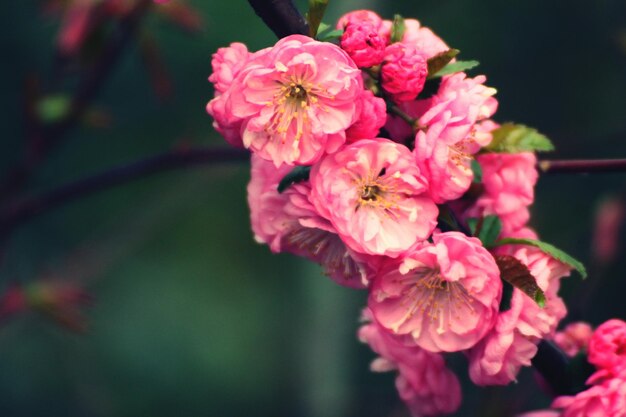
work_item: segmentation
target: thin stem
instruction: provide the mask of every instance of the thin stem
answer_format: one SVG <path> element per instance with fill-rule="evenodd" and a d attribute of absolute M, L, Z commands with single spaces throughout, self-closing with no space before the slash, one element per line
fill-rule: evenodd
<path fill-rule="evenodd" d="M 598 159 L 594 160 L 543 160 L 538 162 L 538 168 L 543 173 L 605 173 L 626 172 L 626 159 Z"/>
<path fill-rule="evenodd" d="M 274 33 L 279 39 L 294 34 L 309 35 L 309 29 L 307 23 L 295 6 L 291 0 L 247 0 L 255 12 Z"/>
<path fill-rule="evenodd" d="M 412 127 L 411 128 L 415 131 L 419 130 L 420 128 L 418 120 L 412 117 L 398 107 L 394 104 L 388 102 L 387 109 L 388 112 L 395 115 L 399 117 Z"/>
<path fill-rule="evenodd" d="M 0 237 L 4 237 L 16 227 L 30 220 L 39 214 L 64 204 L 103 190 L 157 173 L 177 169 L 188 168 L 200 165 L 247 161 L 249 157 L 249 152 L 237 149 L 217 149 L 191 148 L 193 149 L 176 150 L 160 154 L 125 165 L 119 166 L 93 176 L 67 184 L 42 195 L 22 200 L 3 208 L 0 212 Z"/>
<path fill-rule="evenodd" d="M 62 141 L 68 131 L 75 126 L 113 71 L 123 52 L 136 32 L 146 10 L 152 5 L 152 0 L 140 0 L 128 15 L 123 18 L 118 27 L 104 47 L 97 61 L 84 73 L 72 98 L 69 112 L 61 121 L 49 126 L 36 126 L 36 139 L 26 158 L 8 170 L 5 176 L 0 183 L 0 202 L 5 201 L 21 190 L 33 171 L 48 153 Z"/>

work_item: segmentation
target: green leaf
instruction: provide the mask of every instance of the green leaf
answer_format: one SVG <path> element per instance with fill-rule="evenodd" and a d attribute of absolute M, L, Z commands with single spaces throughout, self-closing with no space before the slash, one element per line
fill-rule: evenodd
<path fill-rule="evenodd" d="M 502 227 L 502 222 L 497 216 L 493 215 L 489 215 L 484 217 L 481 228 L 478 234 L 478 237 L 481 241 L 485 247 L 492 247 L 499 235 L 501 231 Z"/>
<path fill-rule="evenodd" d="M 399 42 L 403 39 L 405 31 L 405 24 L 404 19 L 400 14 L 395 14 L 393 22 L 391 32 L 391 43 Z"/>
<path fill-rule="evenodd" d="M 515 257 L 508 255 L 496 255 L 494 258 L 499 269 L 500 269 L 501 279 L 509 283 L 514 287 L 520 290 L 531 298 L 542 308 L 544 307 L 546 302 L 545 295 L 537 283 L 535 278 L 531 273 L 527 266 L 525 265 Z"/>
<path fill-rule="evenodd" d="M 458 61 L 448 64 L 435 73 L 434 72 L 431 76 L 430 71 L 428 78 L 439 78 L 443 76 L 459 72 L 466 71 L 475 67 L 479 65 L 479 62 L 475 60 L 471 60 L 469 61 Z"/>
<path fill-rule="evenodd" d="M 496 215 L 489 215 L 481 218 L 469 218 L 467 221 L 468 226 L 473 236 L 478 237 L 486 248 L 494 246 L 495 242 L 501 231 L 502 227 L 502 222 Z"/>
<path fill-rule="evenodd" d="M 481 183 L 483 174 L 482 172 L 482 168 L 476 159 L 472 159 L 471 163 L 471 167 L 473 174 L 473 183 Z"/>
<path fill-rule="evenodd" d="M 325 32 L 323 31 L 331 30 L 331 25 L 327 24 L 328 23 L 321 22 L 318 27 L 318 37 L 319 35 L 319 34 Z"/>
<path fill-rule="evenodd" d="M 331 30 L 324 32 L 320 32 L 317 37 L 317 40 L 325 42 L 328 42 L 336 39 L 339 38 L 343 35 L 344 31 L 345 30 L 339 29 L 335 30 Z"/>
<path fill-rule="evenodd" d="M 585 266 L 579 261 L 570 255 L 548 243 L 533 239 L 515 238 L 504 238 L 495 243 L 495 246 L 499 246 L 509 244 L 517 244 L 533 246 L 539 249 L 543 252 L 557 260 L 577 270 L 583 279 L 587 278 L 587 272 Z"/>
<path fill-rule="evenodd" d="M 477 218 L 468 218 L 467 221 L 468 226 L 472 235 L 472 236 L 476 237 L 477 236 L 476 232 L 479 225 L 479 219 Z"/>
<path fill-rule="evenodd" d="M 305 181 L 309 179 L 310 172 L 311 166 L 296 166 L 287 174 L 283 177 L 279 184 L 277 188 L 278 192 L 281 193 L 294 183 Z"/>
<path fill-rule="evenodd" d="M 548 138 L 533 128 L 521 124 L 505 123 L 492 132 L 493 136 L 493 140 L 485 149 L 495 152 L 516 153 L 528 151 L 532 152 L 537 151 L 550 151 L 554 150 L 554 146 Z"/>
<path fill-rule="evenodd" d="M 449 49 L 438 54 L 427 60 L 428 72 L 428 78 L 431 78 L 449 64 L 452 59 L 461 52 L 457 49 Z"/>
<path fill-rule="evenodd" d="M 55 123 L 66 117 L 70 110 L 71 104 L 70 98 L 67 95 L 59 94 L 57 95 L 52 95 L 44 97 L 37 102 L 35 110 L 40 121 L 44 123 Z"/>
<path fill-rule="evenodd" d="M 329 0 L 309 0 L 309 9 L 307 15 L 307 21 L 309 25 L 309 29 L 310 37 L 315 38 L 318 32 L 318 29 L 321 23 L 328 4 Z"/>

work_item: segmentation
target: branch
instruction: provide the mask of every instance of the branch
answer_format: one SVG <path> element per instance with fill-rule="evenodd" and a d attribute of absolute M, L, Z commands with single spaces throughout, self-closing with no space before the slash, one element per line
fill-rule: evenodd
<path fill-rule="evenodd" d="M 538 162 L 538 168 L 543 173 L 605 173 L 626 172 L 626 159 L 600 159 L 596 160 L 543 160 Z"/>
<path fill-rule="evenodd" d="M 24 199 L 8 206 L 0 211 L 0 237 L 6 236 L 16 227 L 28 221 L 39 214 L 63 204 L 94 193 L 100 191 L 157 173 L 170 170 L 193 167 L 199 165 L 246 161 L 249 159 L 249 152 L 237 149 L 215 149 L 194 148 L 183 150 L 177 150 L 160 154 L 126 165 L 122 165 L 93 176 L 67 184 L 40 196 Z"/>
<path fill-rule="evenodd" d="M 546 382 L 550 387 L 554 396 L 573 394 L 571 384 L 572 383 L 568 369 L 569 361 L 567 357 L 556 345 L 549 341 L 543 339 L 538 346 L 538 352 L 532 360 L 532 365 L 536 371 L 540 373 Z"/>
<path fill-rule="evenodd" d="M 279 39 L 294 34 L 308 35 L 309 31 L 308 24 L 300 13 L 296 8 L 291 0 L 247 0 L 255 12 L 274 33 Z"/>
<path fill-rule="evenodd" d="M 91 102 L 98 93 L 111 74 L 129 41 L 135 34 L 145 12 L 152 3 L 152 0 L 139 0 L 131 12 L 121 20 L 119 26 L 103 49 L 97 61 L 85 73 L 81 79 L 72 98 L 69 112 L 64 118 L 55 124 L 47 127 L 38 126 L 36 142 L 26 158 L 20 163 L 10 168 L 0 184 L 0 202 L 16 194 L 28 179 L 34 169 L 50 150 L 59 144 L 65 135 L 80 119 Z"/>

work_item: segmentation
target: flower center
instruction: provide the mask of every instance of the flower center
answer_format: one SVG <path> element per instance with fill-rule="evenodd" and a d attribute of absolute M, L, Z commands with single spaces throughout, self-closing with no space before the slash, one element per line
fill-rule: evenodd
<path fill-rule="evenodd" d="M 384 168 L 379 172 L 370 172 L 366 177 L 355 180 L 357 191 L 357 201 L 356 210 L 364 206 L 384 209 L 384 210 L 397 208 L 397 202 L 399 197 L 396 193 L 396 187 L 394 183 L 397 177 L 386 175 L 386 169 Z"/>
<path fill-rule="evenodd" d="M 433 269 L 424 267 L 411 271 L 403 281 L 412 285 L 405 296 L 408 303 L 407 312 L 409 318 L 416 314 L 425 314 L 430 321 L 438 323 L 437 332 L 440 334 L 445 332 L 453 321 L 460 321 L 468 314 L 474 313 L 473 298 L 461 283 L 447 281 L 441 276 L 438 268 Z"/>
<path fill-rule="evenodd" d="M 364 185 L 362 188 L 360 198 L 365 201 L 374 201 L 378 198 L 382 191 L 378 185 Z"/>

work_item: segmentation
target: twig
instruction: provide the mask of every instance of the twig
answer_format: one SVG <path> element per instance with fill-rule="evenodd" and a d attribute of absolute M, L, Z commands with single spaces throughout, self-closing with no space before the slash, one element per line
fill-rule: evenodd
<path fill-rule="evenodd" d="M 279 39 L 294 34 L 308 35 L 309 31 L 308 24 L 294 5 L 291 0 L 248 0 L 255 12 L 274 33 Z"/>
<path fill-rule="evenodd" d="M 554 396 L 573 394 L 571 384 L 572 383 L 568 369 L 569 361 L 567 357 L 556 345 L 549 341 L 543 339 L 538 346 L 538 352 L 532 360 L 532 364 L 535 370 L 539 372 L 550 387 Z"/>
<path fill-rule="evenodd" d="M 4 237 L 16 227 L 28 221 L 37 215 L 48 210 L 63 204 L 94 193 L 100 191 L 163 171 L 185 168 L 201 165 L 245 161 L 249 160 L 249 152 L 237 149 L 215 149 L 194 148 L 183 150 L 177 150 L 160 154 L 129 164 L 120 166 L 78 181 L 67 184 L 40 196 L 24 199 L 8 206 L 0 211 L 0 238 Z"/>
<path fill-rule="evenodd" d="M 129 41 L 133 37 L 146 10 L 152 4 L 152 0 L 139 0 L 131 12 L 119 23 L 119 27 L 104 48 L 97 62 L 87 70 L 80 81 L 75 93 L 72 98 L 70 108 L 66 116 L 61 120 L 53 125 L 46 127 L 39 126 L 36 141 L 24 160 L 8 170 L 0 185 L 0 202 L 5 201 L 18 192 L 28 179 L 34 169 L 49 152 L 53 148 L 59 144 L 66 134 L 82 116 L 90 103 L 98 93 L 111 74 Z"/>
<path fill-rule="evenodd" d="M 543 160 L 538 162 L 538 167 L 541 172 L 550 174 L 555 173 L 609 173 L 622 172 L 626 173 L 626 159 L 598 159 L 596 160 Z"/>

